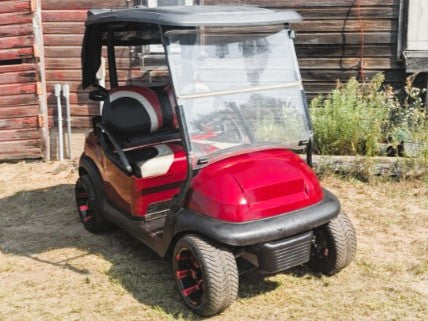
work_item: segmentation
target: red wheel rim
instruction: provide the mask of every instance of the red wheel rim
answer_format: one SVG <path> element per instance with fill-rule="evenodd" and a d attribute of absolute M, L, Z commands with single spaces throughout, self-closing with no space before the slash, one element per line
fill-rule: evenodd
<path fill-rule="evenodd" d="M 330 256 L 330 252 L 327 241 L 324 235 L 320 231 L 316 231 L 315 230 L 314 235 L 312 242 L 312 247 L 311 254 L 312 258 L 321 262 L 323 262 L 328 261 L 328 260 Z"/>
<path fill-rule="evenodd" d="M 81 218 L 82 222 L 86 223 L 92 221 L 93 217 L 91 209 L 89 203 L 89 198 L 88 194 L 84 185 L 79 181 L 77 184 L 76 189 L 76 201 L 80 218 Z"/>
<path fill-rule="evenodd" d="M 176 262 L 175 269 L 175 277 L 177 281 L 180 291 L 184 299 L 193 306 L 197 306 L 201 304 L 204 291 L 204 282 L 202 270 L 201 265 L 193 253 L 189 249 L 185 248 L 181 248 L 179 252 L 177 253 L 175 258 Z"/>

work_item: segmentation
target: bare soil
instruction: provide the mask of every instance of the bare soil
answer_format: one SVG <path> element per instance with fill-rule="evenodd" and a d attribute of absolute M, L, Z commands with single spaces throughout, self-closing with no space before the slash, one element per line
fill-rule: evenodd
<path fill-rule="evenodd" d="M 75 207 L 73 189 L 78 173 L 71 162 L 35 163 L 22 163 L 13 164 L 0 163 L 0 320 L 184 320 L 199 319 L 183 306 L 175 287 L 169 262 L 159 258 L 149 249 L 120 230 L 101 235 L 94 235 L 85 231 L 78 219 Z M 425 181 L 384 182 L 376 181 L 370 183 L 327 177 L 321 182 L 341 199 L 344 210 L 349 214 L 357 229 L 358 247 L 356 260 L 346 269 L 334 277 L 316 276 L 303 266 L 259 281 L 250 275 L 242 276 L 238 300 L 226 311 L 211 320 L 426 320 L 428 315 L 428 189 Z"/>

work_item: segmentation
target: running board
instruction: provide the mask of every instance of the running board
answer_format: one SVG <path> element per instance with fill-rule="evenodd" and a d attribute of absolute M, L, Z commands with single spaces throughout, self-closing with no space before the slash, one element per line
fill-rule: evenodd
<path fill-rule="evenodd" d="M 154 219 L 149 222 L 131 219 L 110 205 L 106 202 L 103 203 L 103 213 L 107 219 L 145 244 L 160 255 L 164 252 L 165 247 L 163 237 L 165 222 L 167 217 L 167 213 L 158 219 Z"/>
<path fill-rule="evenodd" d="M 155 203 L 149 205 L 147 209 L 147 212 L 144 216 L 144 220 L 147 222 L 154 220 L 155 220 L 166 217 L 166 216 L 170 211 L 173 206 L 176 202 L 175 198 L 164 201 Z"/>

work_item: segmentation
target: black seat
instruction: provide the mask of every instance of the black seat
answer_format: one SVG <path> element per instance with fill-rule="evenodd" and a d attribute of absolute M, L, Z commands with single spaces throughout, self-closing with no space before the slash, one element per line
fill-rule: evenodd
<path fill-rule="evenodd" d="M 108 139 L 102 144 L 108 155 L 115 163 L 124 168 L 130 173 L 139 173 L 142 162 L 157 155 L 156 149 L 152 147 L 144 148 L 144 145 L 150 145 L 167 142 L 176 141 L 180 139 L 180 135 L 178 130 L 175 116 L 169 96 L 168 87 L 154 87 L 150 88 L 131 86 L 126 86 L 113 89 L 109 94 L 109 99 L 104 103 L 100 128 Z M 133 150 L 127 151 L 123 151 L 129 148 L 133 148 Z"/>
<path fill-rule="evenodd" d="M 164 141 L 165 134 L 169 140 L 174 137 L 179 138 L 173 109 L 168 96 L 167 87 L 154 87 L 150 88 L 131 86 L 125 86 L 113 89 L 109 94 L 109 101 L 104 105 L 102 115 L 102 122 L 104 126 L 117 140 L 120 146 L 125 148 Z"/>

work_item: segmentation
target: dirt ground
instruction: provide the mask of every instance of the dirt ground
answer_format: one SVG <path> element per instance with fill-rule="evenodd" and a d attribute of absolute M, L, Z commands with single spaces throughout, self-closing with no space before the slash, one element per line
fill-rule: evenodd
<path fill-rule="evenodd" d="M 75 208 L 73 190 L 77 174 L 71 163 L 22 163 L 15 164 L 0 164 L 0 320 L 178 320 L 198 319 L 183 306 L 175 287 L 169 262 L 158 258 L 153 252 L 120 230 L 103 235 L 93 235 L 85 231 L 79 222 Z M 358 240 L 358 249 L 355 261 L 345 270 L 333 277 L 313 275 L 304 266 L 257 282 L 247 275 L 241 281 L 238 300 L 226 311 L 211 320 L 426 320 L 428 316 L 428 185 L 422 181 L 364 183 L 330 177 L 323 179 L 323 185 L 337 194 L 356 227 Z"/>

